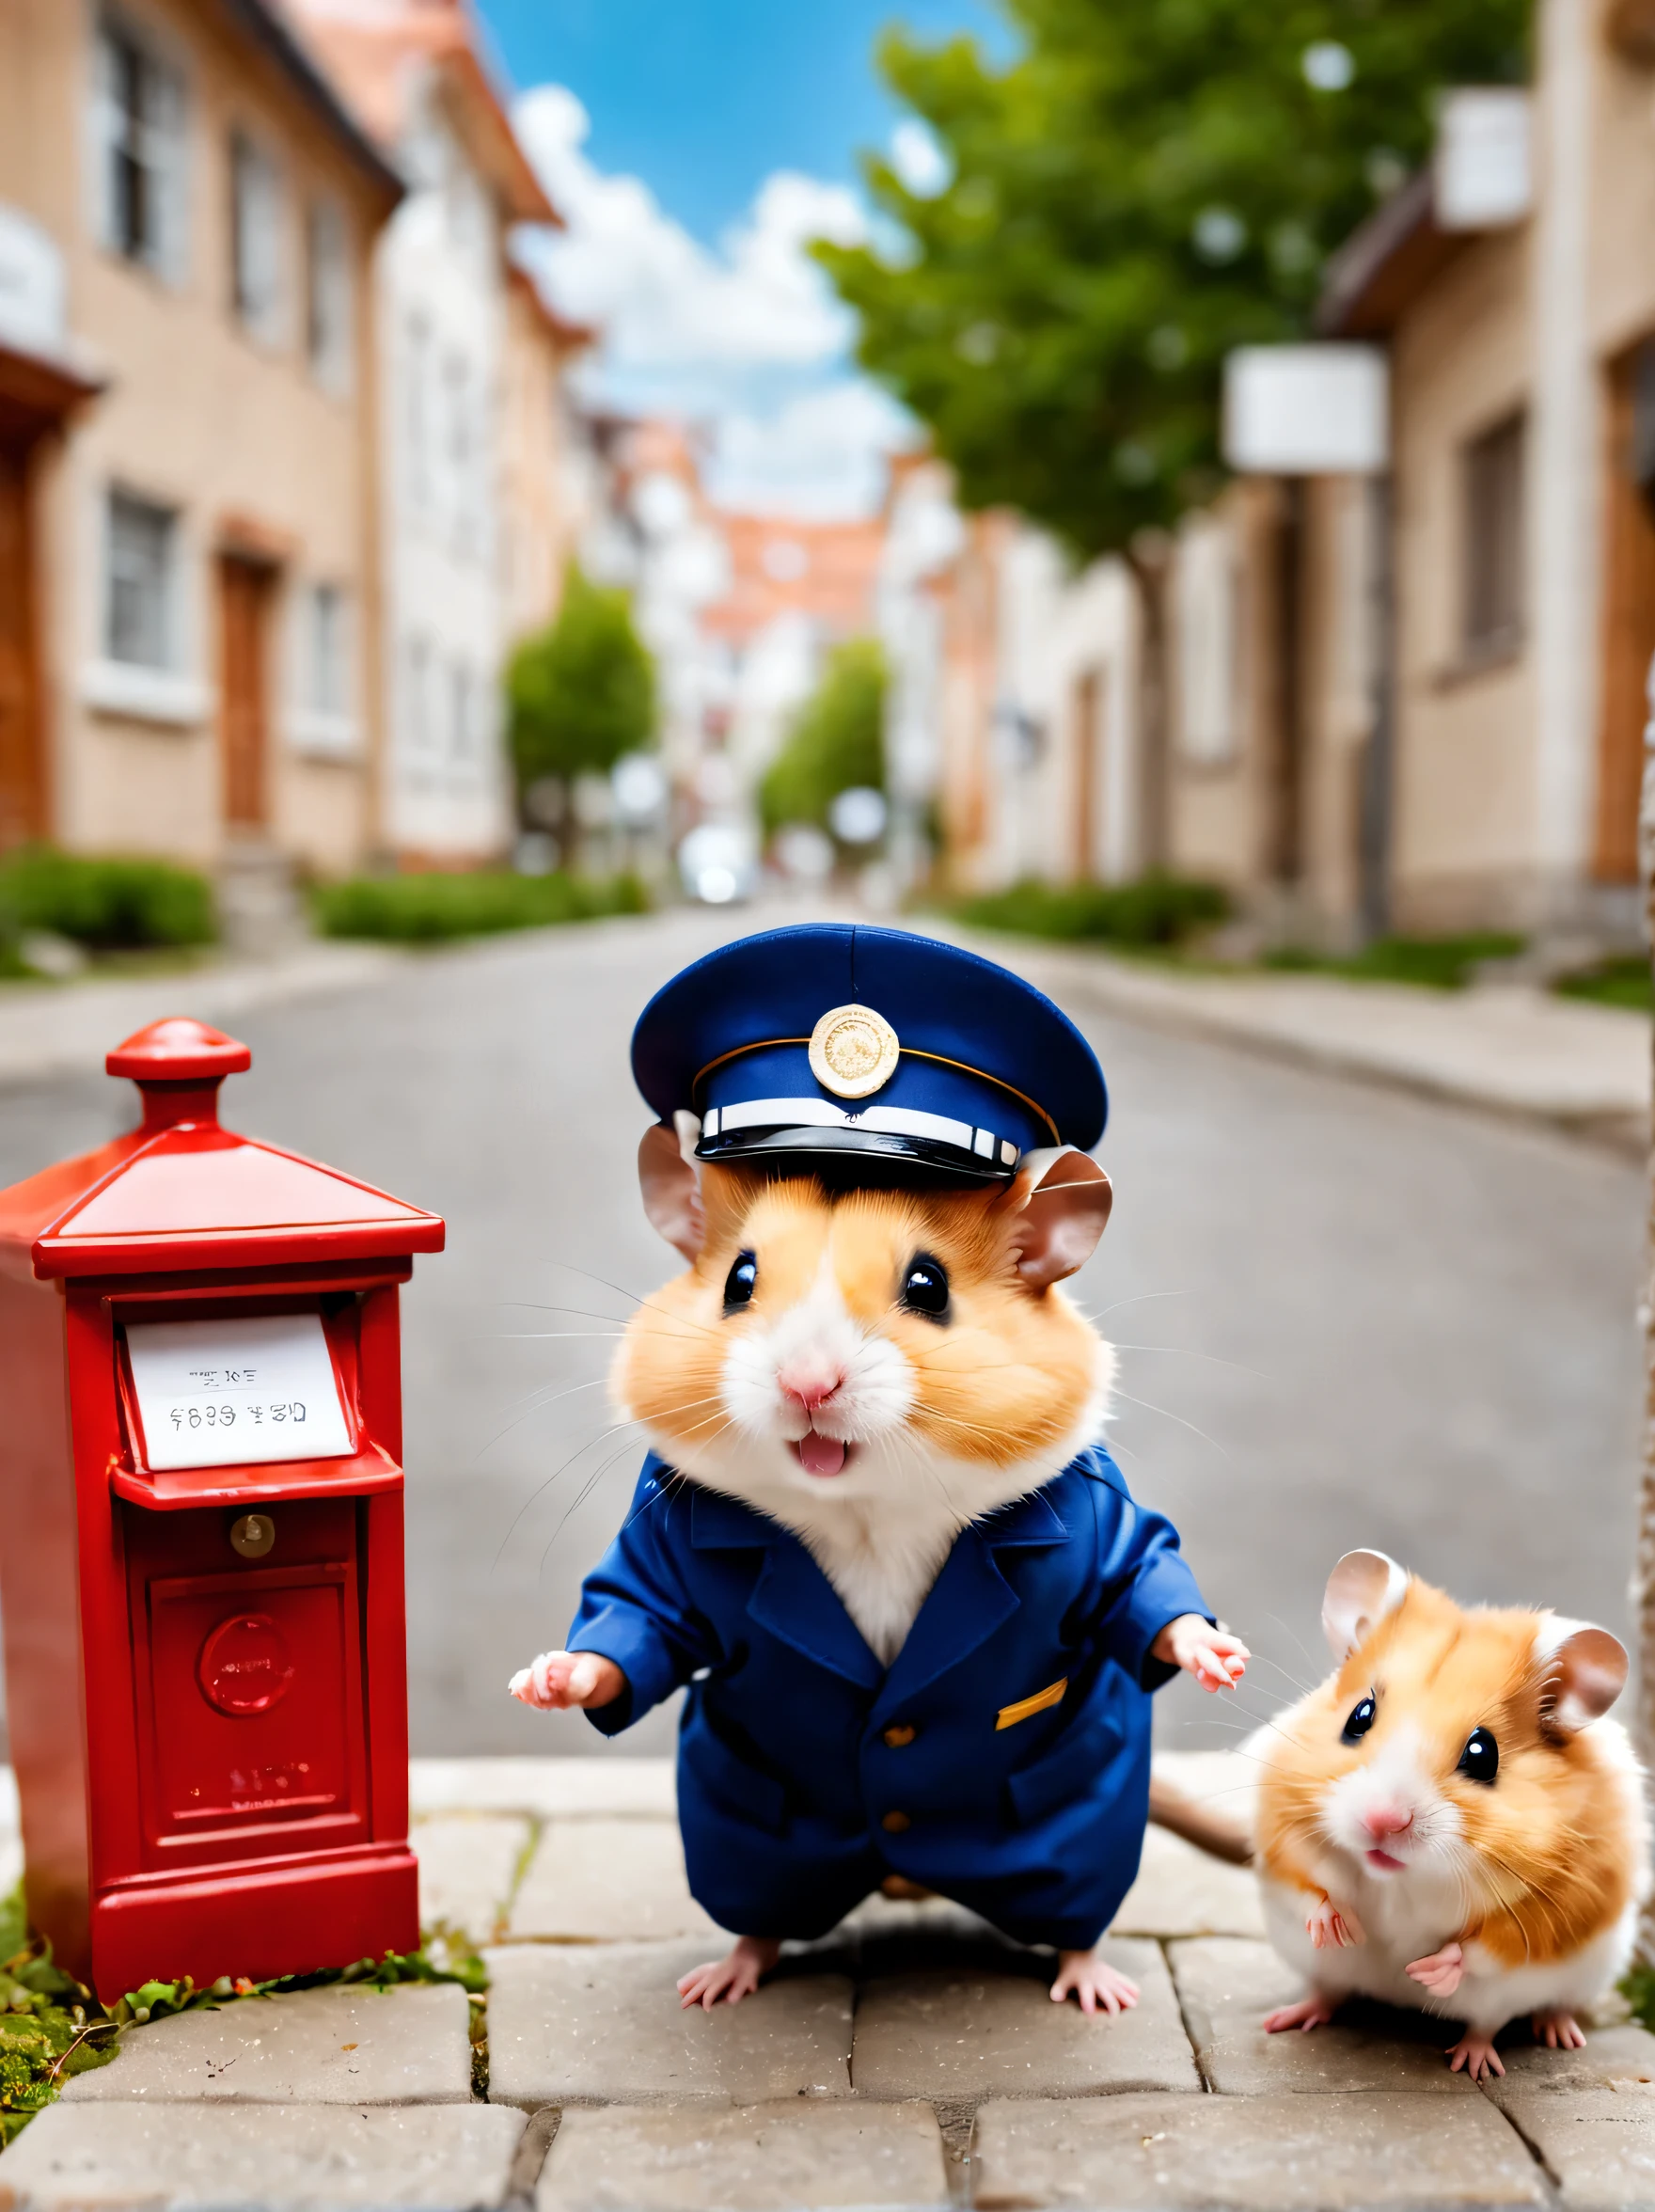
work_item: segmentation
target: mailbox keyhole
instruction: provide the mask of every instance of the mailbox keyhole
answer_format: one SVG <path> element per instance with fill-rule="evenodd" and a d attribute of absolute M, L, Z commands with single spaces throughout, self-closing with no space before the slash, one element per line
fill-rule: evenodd
<path fill-rule="evenodd" d="M 274 1522 L 270 1515 L 256 1512 L 242 1515 L 233 1524 L 229 1532 L 229 1540 L 236 1553 L 244 1558 L 261 1558 L 268 1555 L 274 1546 L 276 1534 Z"/>

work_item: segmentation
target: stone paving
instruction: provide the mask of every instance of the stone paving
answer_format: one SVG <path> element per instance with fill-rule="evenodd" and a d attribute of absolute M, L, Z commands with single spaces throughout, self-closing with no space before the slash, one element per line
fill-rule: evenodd
<path fill-rule="evenodd" d="M 1258 2019 L 1294 1987 L 1262 1939 L 1253 1880 L 1152 1829 L 1141 1876 L 1110 1937 L 1111 1955 L 1143 1985 L 1142 2005 L 1113 2023 L 1049 2003 L 1047 1966 L 948 1903 L 871 1900 L 823 1942 L 796 1948 L 756 1998 L 708 2015 L 679 2011 L 672 1981 L 720 1940 L 686 1894 L 666 1761 L 417 1761 L 413 1793 L 426 1920 L 481 1946 L 489 1969 L 487 2099 L 475 2093 L 466 1999 L 453 1984 L 334 1988 L 186 2014 L 129 2030 L 114 2064 L 78 2079 L 0 2157 L 0 2212 L 433 2207 L 449 2212 L 797 2212 L 810 2208 L 1115 2208 L 1143 2212 L 1426 2212 L 1426 2208 L 1547 2206 L 1564 2212 L 1655 2205 L 1655 2037 L 1623 2021 L 1600 2026 L 1583 2053 L 1551 2054 L 1514 2041 L 1505 2078 L 1479 2089 L 1446 2070 L 1441 2029 L 1376 2010 L 1309 2036 L 1264 2037 Z M 1203 1753 L 1166 1762 L 1191 1793 L 1237 1790 L 1227 1756 Z M 0 1783 L 0 1855 L 13 1849 Z"/>

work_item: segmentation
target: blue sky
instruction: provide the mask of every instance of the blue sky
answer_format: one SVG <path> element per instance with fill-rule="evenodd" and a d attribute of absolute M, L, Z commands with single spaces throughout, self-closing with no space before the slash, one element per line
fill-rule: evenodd
<path fill-rule="evenodd" d="M 868 224 L 856 157 L 867 146 L 894 149 L 917 182 L 938 158 L 912 118 L 906 122 L 876 74 L 873 45 L 891 12 L 888 0 L 478 0 L 502 64 L 517 88 L 515 127 L 569 228 L 527 241 L 522 256 L 559 308 L 605 331 L 603 346 L 582 373 L 591 400 L 637 413 L 665 414 L 702 427 L 709 443 L 708 484 L 716 497 L 746 509 L 828 516 L 867 512 L 883 481 L 882 455 L 913 433 L 889 399 L 853 368 L 854 325 L 805 250 L 812 236 L 857 240 Z M 927 39 L 970 30 L 1004 55 L 1011 39 L 991 0 L 906 0 L 901 18 Z"/>
<path fill-rule="evenodd" d="M 601 168 L 640 176 L 672 215 L 708 245 L 743 213 L 766 174 L 787 167 L 846 185 L 856 181 L 855 150 L 885 141 L 899 112 L 876 75 L 873 51 L 879 30 L 896 17 L 927 40 L 970 30 L 1003 51 L 1005 25 L 987 0 L 481 0 L 481 11 L 512 79 L 521 88 L 554 80 L 575 91 L 592 119 L 587 151 Z"/>

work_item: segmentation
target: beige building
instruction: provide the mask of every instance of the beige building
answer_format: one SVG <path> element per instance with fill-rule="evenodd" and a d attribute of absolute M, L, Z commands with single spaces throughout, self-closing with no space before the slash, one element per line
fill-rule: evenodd
<path fill-rule="evenodd" d="M 558 501 L 549 416 L 521 447 L 507 434 L 525 379 L 523 303 L 509 248 L 513 226 L 559 221 L 514 134 L 465 0 L 283 0 L 290 19 L 410 187 L 375 248 L 373 285 L 381 369 L 380 525 L 384 547 L 383 637 L 389 737 L 379 794 L 382 844 L 406 866 L 464 867 L 500 859 L 512 844 L 517 812 L 504 744 L 501 682 L 527 552 L 515 534 Z M 544 355 L 534 374 L 548 392 Z"/>
<path fill-rule="evenodd" d="M 584 512 L 565 373 L 570 363 L 593 341 L 594 332 L 557 316 L 526 272 L 513 268 L 509 276 L 503 364 L 501 500 L 503 513 L 507 640 L 511 644 L 547 624 L 555 614 Z"/>
<path fill-rule="evenodd" d="M 372 845 L 380 737 L 370 252 L 400 182 L 260 0 L 0 0 L 0 841 L 48 836 L 78 850 L 151 851 L 215 868 L 281 855 L 318 872 L 349 870 Z"/>
<path fill-rule="evenodd" d="M 1286 931 L 1336 942 L 1376 924 L 1419 933 L 1502 927 L 1556 941 L 1636 940 L 1636 820 L 1647 677 L 1655 642 L 1655 265 L 1647 247 L 1655 215 L 1655 45 L 1623 0 L 1545 0 L 1537 18 L 1536 79 L 1529 98 L 1523 180 L 1495 219 L 1464 215 L 1442 156 L 1385 205 L 1332 264 L 1319 320 L 1324 337 L 1380 344 L 1389 354 L 1391 477 L 1243 481 L 1182 536 L 1179 571 L 1207 537 L 1222 546 L 1222 583 L 1196 576 L 1188 593 L 1194 626 L 1180 658 L 1210 693 L 1215 658 L 1228 657 L 1236 712 L 1220 743 L 1184 707 L 1173 764 L 1173 864 L 1224 879 Z"/>

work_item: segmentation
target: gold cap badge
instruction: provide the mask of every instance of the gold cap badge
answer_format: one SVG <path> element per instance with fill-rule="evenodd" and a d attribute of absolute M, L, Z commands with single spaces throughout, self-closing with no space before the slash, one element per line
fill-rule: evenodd
<path fill-rule="evenodd" d="M 820 1085 L 839 1098 L 861 1098 L 883 1087 L 896 1068 L 900 1048 L 896 1033 L 881 1016 L 867 1005 L 851 1003 L 829 1010 L 817 1021 L 808 1046 L 811 1069 Z"/>

